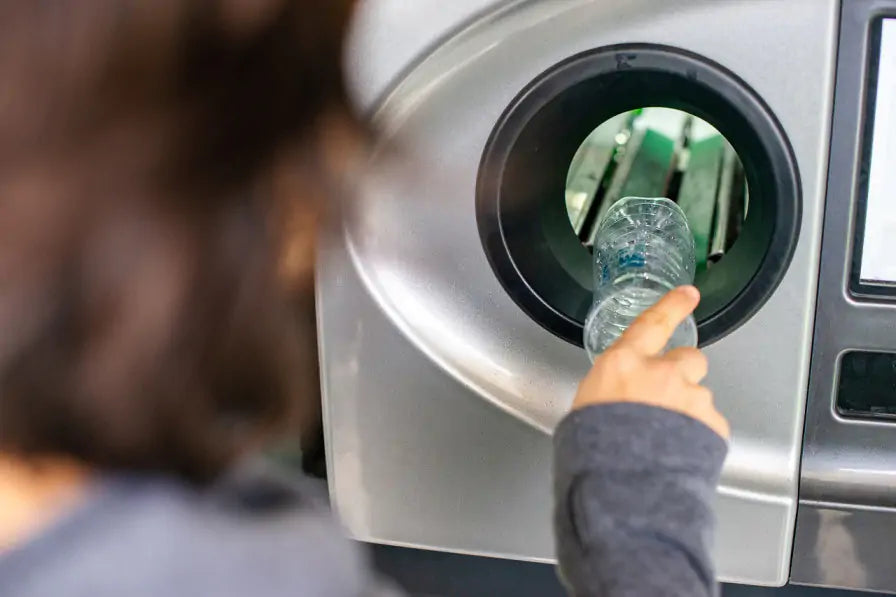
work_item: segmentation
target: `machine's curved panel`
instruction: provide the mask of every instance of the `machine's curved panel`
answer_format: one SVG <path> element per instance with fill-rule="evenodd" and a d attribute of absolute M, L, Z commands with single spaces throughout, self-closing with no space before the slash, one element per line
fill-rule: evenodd
<path fill-rule="evenodd" d="M 719 497 L 718 561 L 723 579 L 760 584 L 784 584 L 789 562 L 819 246 L 819 232 L 830 113 L 837 3 L 833 0 L 760 0 L 751 2 L 558 0 L 512 4 L 442 46 L 416 68 L 386 100 L 375 117 L 387 147 L 374 163 L 380 173 L 366 181 L 363 199 L 345 223 L 345 253 L 368 296 L 339 300 L 344 313 L 371 299 L 413 346 L 468 390 L 543 431 L 549 431 L 565 413 L 588 364 L 580 349 L 546 332 L 515 305 L 498 282 L 484 254 L 477 229 L 474 196 L 482 151 L 499 117 L 520 90 L 551 65 L 586 50 L 618 43 L 658 43 L 703 55 L 737 74 L 772 108 L 793 148 L 802 178 L 803 209 L 799 239 L 789 269 L 774 294 L 751 320 L 706 350 L 713 366 L 708 382 L 734 429 L 731 453 L 724 472 Z M 327 399 L 336 501 L 356 535 L 375 540 L 424 544 L 441 548 L 542 558 L 550 545 L 506 542 L 494 550 L 464 544 L 463 532 L 478 536 L 483 530 L 454 519 L 450 531 L 437 523 L 427 528 L 427 539 L 390 537 L 390 521 L 377 519 L 379 491 L 400 500 L 395 484 L 406 481 L 416 494 L 438 495 L 440 485 L 425 487 L 412 480 L 414 467 L 392 468 L 388 489 L 369 477 L 355 484 L 339 467 L 348 458 L 356 474 L 372 456 L 359 438 L 371 438 L 370 422 L 338 420 L 339 415 L 391 399 L 377 392 L 402 392 L 402 374 L 418 381 L 415 370 L 352 368 L 349 382 L 344 368 L 333 369 L 350 357 L 335 339 L 349 337 L 345 322 L 325 298 L 344 283 L 327 277 L 326 266 L 321 275 L 324 384 Z M 409 153 L 408 166 L 392 167 L 392 150 Z M 516 440 L 549 451 L 549 443 L 522 434 Z"/>
<path fill-rule="evenodd" d="M 518 0 L 450 0 L 359 0 L 348 42 L 347 63 L 348 86 L 354 101 L 364 111 L 369 110 L 401 73 L 420 58 L 440 40 L 490 8 L 500 4 Z"/>

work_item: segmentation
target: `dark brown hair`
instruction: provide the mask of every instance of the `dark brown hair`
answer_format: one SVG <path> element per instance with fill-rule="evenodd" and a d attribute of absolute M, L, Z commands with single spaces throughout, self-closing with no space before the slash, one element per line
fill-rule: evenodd
<path fill-rule="evenodd" d="M 349 0 L 58 0 L 54 2 L 15 0 L 0 4 L 0 316 L 0 449 L 30 456 L 67 455 L 101 468 L 144 469 L 173 472 L 194 480 L 206 480 L 279 429 L 294 429 L 317 396 L 310 257 L 317 205 L 335 198 L 321 147 L 329 122 L 349 122 L 341 68 L 343 38 L 353 3 Z M 278 179 L 297 192 L 287 200 L 273 191 Z"/>

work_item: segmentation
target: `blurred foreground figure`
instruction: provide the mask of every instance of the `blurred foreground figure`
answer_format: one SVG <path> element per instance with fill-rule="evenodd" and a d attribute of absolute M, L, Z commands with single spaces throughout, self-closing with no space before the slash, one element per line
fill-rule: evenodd
<path fill-rule="evenodd" d="M 325 513 L 316 485 L 282 475 L 249 458 L 274 437 L 310 433 L 319 403 L 313 313 L 312 246 L 319 207 L 337 200 L 337 175 L 360 133 L 347 108 L 341 69 L 342 45 L 352 6 L 351 0 L 61 0 L 56 2 L 0 1 L 0 346 L 0 596 L 190 595 L 359 595 L 374 591 L 357 552 Z"/>

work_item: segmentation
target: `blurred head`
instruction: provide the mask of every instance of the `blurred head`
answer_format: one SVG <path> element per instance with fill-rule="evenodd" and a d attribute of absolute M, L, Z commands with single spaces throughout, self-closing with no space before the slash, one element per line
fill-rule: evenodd
<path fill-rule="evenodd" d="M 156 470 L 204 481 L 278 432 L 297 430 L 318 398 L 312 292 L 313 235 L 320 208 L 338 200 L 336 180 L 342 148 L 357 130 L 349 115 L 341 71 L 342 45 L 352 0 L 61 0 L 54 2 L 15 0 L 0 4 L 0 298 L 0 450 L 28 457 L 69 456 L 99 468 Z"/>

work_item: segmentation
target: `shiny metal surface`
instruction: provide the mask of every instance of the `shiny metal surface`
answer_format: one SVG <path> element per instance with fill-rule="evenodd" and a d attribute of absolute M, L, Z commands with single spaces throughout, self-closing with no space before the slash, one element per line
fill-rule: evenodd
<path fill-rule="evenodd" d="M 735 431 L 718 498 L 717 558 L 723 579 L 780 586 L 787 578 L 795 509 L 797 471 L 807 376 L 831 102 L 837 5 L 836 0 L 672 1 L 554 0 L 513 3 L 473 25 L 429 55 L 387 98 L 375 117 L 387 141 L 406 149 L 407 164 L 367 180 L 362 203 L 344 222 L 344 236 L 321 252 L 318 286 L 331 493 L 351 532 L 364 540 L 547 561 L 553 556 L 549 522 L 550 432 L 565 412 L 588 363 L 581 350 L 552 336 L 518 309 L 496 280 L 480 246 L 473 207 L 476 178 L 483 146 L 499 115 L 521 88 L 547 67 L 582 50 L 619 42 L 652 42 L 676 46 L 707 56 L 737 73 L 765 99 L 780 120 L 795 150 L 802 177 L 804 211 L 800 239 L 789 271 L 774 295 L 752 320 L 708 349 L 712 372 L 708 382 Z"/>
<path fill-rule="evenodd" d="M 853 507 L 818 502 L 814 503 L 804 502 L 800 505 L 794 552 L 792 582 L 807 585 L 853 589 L 891 593 L 896 585 L 896 569 L 894 565 L 892 549 L 896 535 L 896 510 L 887 508 Z"/>
<path fill-rule="evenodd" d="M 492 407 L 415 348 L 369 295 L 343 245 L 322 246 L 318 284 L 322 366 L 325 383 L 325 413 L 328 473 L 332 501 L 350 534 L 364 541 L 547 562 L 553 557 L 551 526 L 551 439 L 547 435 Z"/>
<path fill-rule="evenodd" d="M 896 505 L 894 454 L 896 426 L 888 422 L 842 418 L 835 410 L 839 358 L 848 350 L 896 352 L 896 305 L 892 301 L 854 297 L 849 291 L 853 251 L 856 247 L 854 233 L 864 171 L 862 149 L 870 43 L 871 22 L 883 15 L 896 16 L 896 0 L 853 0 L 843 3 L 830 164 L 815 331 L 800 487 L 800 500 L 792 574 L 794 582 L 896 591 L 896 573 L 892 561 L 893 534 Z"/>
<path fill-rule="evenodd" d="M 364 111 L 370 110 L 401 73 L 426 54 L 433 46 L 478 15 L 496 6 L 517 0 L 358 0 L 354 22 L 348 42 L 346 67 L 350 92 L 357 106 Z"/>
<path fill-rule="evenodd" d="M 566 191 L 566 206 L 569 219 L 576 234 L 580 239 L 589 239 L 593 234 L 589 231 L 599 221 L 600 217 L 593 217 L 594 222 L 589 222 L 589 215 L 595 206 L 601 185 L 610 175 L 608 175 L 622 148 L 638 142 L 633 136 L 632 123 L 634 116 L 630 114 L 621 114 L 606 122 L 588 136 L 574 157 L 567 175 Z"/>

